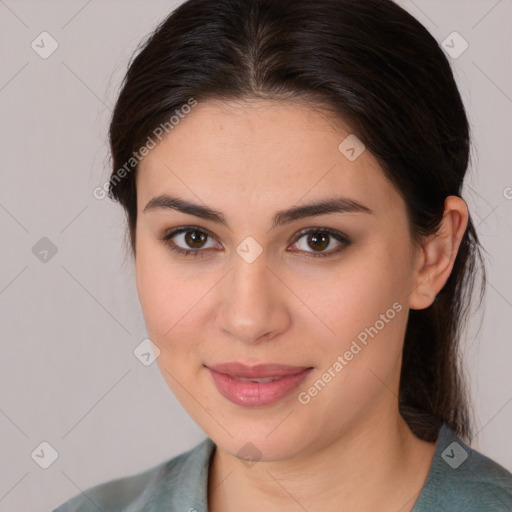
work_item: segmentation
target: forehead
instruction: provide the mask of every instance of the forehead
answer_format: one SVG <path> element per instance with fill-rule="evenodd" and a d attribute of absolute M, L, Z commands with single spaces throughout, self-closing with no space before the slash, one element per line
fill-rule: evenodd
<path fill-rule="evenodd" d="M 138 210 L 142 211 L 147 202 L 155 195 L 168 193 L 201 200 L 211 205 L 238 208 L 243 205 L 282 206 L 283 202 L 292 204 L 302 200 L 314 200 L 338 193 L 366 203 L 372 209 L 385 208 L 391 204 L 396 204 L 398 193 L 385 177 L 375 157 L 366 148 L 355 160 L 351 160 L 338 148 L 351 134 L 350 127 L 332 113 L 305 103 L 286 101 L 255 100 L 250 102 L 224 102 L 211 100 L 198 103 L 140 163 L 137 173 Z"/>

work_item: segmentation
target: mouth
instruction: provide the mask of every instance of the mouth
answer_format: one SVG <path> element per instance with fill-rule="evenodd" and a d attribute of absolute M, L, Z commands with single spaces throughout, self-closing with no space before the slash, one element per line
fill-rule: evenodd
<path fill-rule="evenodd" d="M 313 367 L 272 364 L 246 365 L 241 363 L 232 362 L 213 365 L 204 365 L 208 370 L 219 393 L 234 404 L 246 407 L 260 407 L 274 404 L 288 395 L 306 379 Z"/>

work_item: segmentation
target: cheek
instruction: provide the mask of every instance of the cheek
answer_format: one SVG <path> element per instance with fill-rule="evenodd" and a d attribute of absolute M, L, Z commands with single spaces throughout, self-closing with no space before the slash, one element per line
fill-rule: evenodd
<path fill-rule="evenodd" d="M 193 404 L 188 402 L 190 398 L 179 383 L 187 383 L 186 388 L 190 387 L 191 378 L 190 371 L 200 369 L 197 359 L 198 347 L 198 340 L 197 331 L 193 327 L 197 322 L 197 315 L 199 310 L 192 307 L 197 301 L 196 295 L 200 292 L 186 285 L 186 280 L 171 268 L 168 260 L 159 256 L 159 250 L 149 250 L 141 249 L 137 257 L 136 270 L 137 288 L 145 322 L 148 336 L 160 351 L 156 361 L 162 376 L 179 401 L 189 409 L 193 408 Z"/>
<path fill-rule="evenodd" d="M 408 288 L 408 270 L 407 247 L 398 248 L 383 242 L 370 244 L 362 251 L 354 252 L 354 257 L 348 258 L 331 277 L 328 286 L 314 288 L 310 297 L 315 311 L 321 312 L 321 318 L 331 331 L 323 328 L 324 335 L 318 340 L 324 345 L 311 348 L 322 353 L 319 375 L 322 381 L 333 381 L 327 387 L 331 390 L 324 395 L 335 401 L 362 400 L 382 388 L 382 382 L 390 383 L 398 374 L 401 350 L 407 319 L 406 297 Z M 329 372 L 337 377 L 331 379 L 328 374 L 322 379 L 322 373 Z"/>
<path fill-rule="evenodd" d="M 187 296 L 190 292 L 172 266 L 169 259 L 158 242 L 148 239 L 142 233 L 138 240 L 136 264 L 136 278 L 137 290 L 147 329 L 149 335 L 154 337 L 159 346 L 164 342 L 167 336 L 171 336 L 180 317 L 185 312 L 180 313 L 183 306 L 188 302 Z"/>
<path fill-rule="evenodd" d="M 388 326 L 403 323 L 402 317 L 396 322 L 396 311 L 400 307 L 392 305 L 399 303 L 404 310 L 404 302 L 408 289 L 409 278 L 408 271 L 407 248 L 393 248 L 386 242 L 374 242 L 365 246 L 363 251 L 358 248 L 345 258 L 336 268 L 327 274 L 318 272 L 316 279 L 311 278 L 308 285 L 309 289 L 307 301 L 325 324 L 334 331 L 333 338 L 341 339 L 346 341 L 355 337 L 362 331 L 374 325 L 383 314 L 387 320 L 389 316 L 392 320 L 386 324 L 386 331 Z"/>
<path fill-rule="evenodd" d="M 175 303 L 176 288 L 171 286 L 168 281 L 167 271 L 159 262 L 155 256 L 141 244 L 141 248 L 138 251 L 136 265 L 136 276 L 137 290 L 147 328 L 150 334 L 156 332 L 161 333 L 165 328 L 164 324 L 167 324 L 167 330 L 171 325 L 170 305 Z"/>
<path fill-rule="evenodd" d="M 174 264 L 165 249 L 150 241 L 146 243 L 142 238 L 137 252 L 136 271 L 137 290 L 149 338 L 160 348 L 161 356 L 157 359 L 167 364 L 176 364 L 179 354 L 180 362 L 193 355 L 199 342 L 198 327 L 207 323 L 205 304 L 205 296 L 212 285 L 206 276 L 199 275 L 194 264 Z"/>

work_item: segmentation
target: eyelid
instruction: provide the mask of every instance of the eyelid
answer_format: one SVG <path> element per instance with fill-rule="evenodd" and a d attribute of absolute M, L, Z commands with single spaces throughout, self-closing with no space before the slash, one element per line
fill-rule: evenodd
<path fill-rule="evenodd" d="M 337 248 L 326 251 L 317 252 L 313 251 L 296 251 L 299 253 L 304 253 L 304 257 L 326 257 L 333 256 L 341 252 L 346 246 L 351 245 L 351 242 L 348 236 L 337 230 L 325 227 L 308 227 L 310 228 L 305 228 L 300 231 L 294 236 L 292 245 L 296 244 L 302 237 L 311 233 L 325 233 L 339 242 L 340 246 Z"/>
<path fill-rule="evenodd" d="M 342 241 L 348 243 L 349 241 L 349 237 L 343 233 L 337 230 L 326 227 L 307 227 L 309 228 L 304 228 L 297 233 L 293 238 L 295 241 L 299 239 L 303 236 L 312 232 L 326 233 L 330 235 L 339 241 Z"/>
<path fill-rule="evenodd" d="M 207 252 L 207 249 L 192 249 L 194 248 L 187 249 L 177 246 L 172 242 L 171 238 L 179 234 L 185 233 L 189 231 L 197 231 L 206 234 L 210 238 L 220 245 L 223 245 L 216 241 L 215 237 L 208 229 L 197 226 L 191 225 L 185 225 L 187 226 L 182 226 L 165 231 L 162 236 L 159 236 L 158 239 L 160 240 L 172 250 L 175 252 L 183 254 L 183 253 L 196 255 L 200 253 Z"/>
<path fill-rule="evenodd" d="M 310 233 L 326 233 L 341 244 L 341 248 L 336 249 L 324 252 L 306 251 L 287 251 L 292 252 L 304 253 L 304 257 L 327 257 L 332 256 L 338 253 L 351 243 L 349 237 L 343 233 L 337 230 L 325 227 L 316 227 L 312 227 L 304 228 L 295 234 L 292 239 L 291 245 L 295 245 L 302 237 Z M 218 244 L 222 246 L 216 239 L 216 238 L 208 229 L 193 225 L 185 225 L 165 231 L 163 235 L 158 237 L 166 245 L 174 252 L 187 256 L 198 256 L 202 257 L 202 253 L 209 253 L 211 248 L 205 249 L 200 248 L 196 249 L 185 249 L 174 244 L 171 239 L 175 236 L 190 231 L 197 231 L 205 234 Z"/>

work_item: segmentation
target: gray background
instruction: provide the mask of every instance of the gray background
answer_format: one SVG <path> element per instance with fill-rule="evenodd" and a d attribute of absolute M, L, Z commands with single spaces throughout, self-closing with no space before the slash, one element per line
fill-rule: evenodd
<path fill-rule="evenodd" d="M 0 143 L 1 165 L 0 218 L 2 251 L 0 273 L 1 340 L 0 377 L 0 510 L 6 512 L 45 511 L 82 490 L 105 480 L 141 471 L 192 447 L 205 438 L 168 389 L 155 364 L 146 367 L 134 357 L 133 350 L 147 335 L 136 293 L 133 264 L 124 252 L 125 228 L 122 208 L 108 199 L 96 200 L 91 191 L 109 178 L 107 124 L 127 62 L 140 40 L 178 3 L 170 1 L 47 1 L 0 0 Z M 405 1 L 399 2 L 429 29 L 440 43 L 455 30 L 470 44 L 466 52 L 451 61 L 469 114 L 473 132 L 473 162 L 466 186 L 466 198 L 486 251 L 489 284 L 483 315 L 474 314 L 464 348 L 477 423 L 473 446 L 512 471 L 512 387 L 510 327 L 512 312 L 512 214 L 511 143 L 512 139 L 511 0 Z M 45 440 L 58 451 L 58 459 L 47 469 L 42 469 L 30 455 Z M 30 45 L 44 30 L 50 33 L 60 46 L 45 60 Z M 45 237 L 52 241 L 58 252 L 44 256 Z M 50 455 L 39 449 L 40 461 Z"/>

